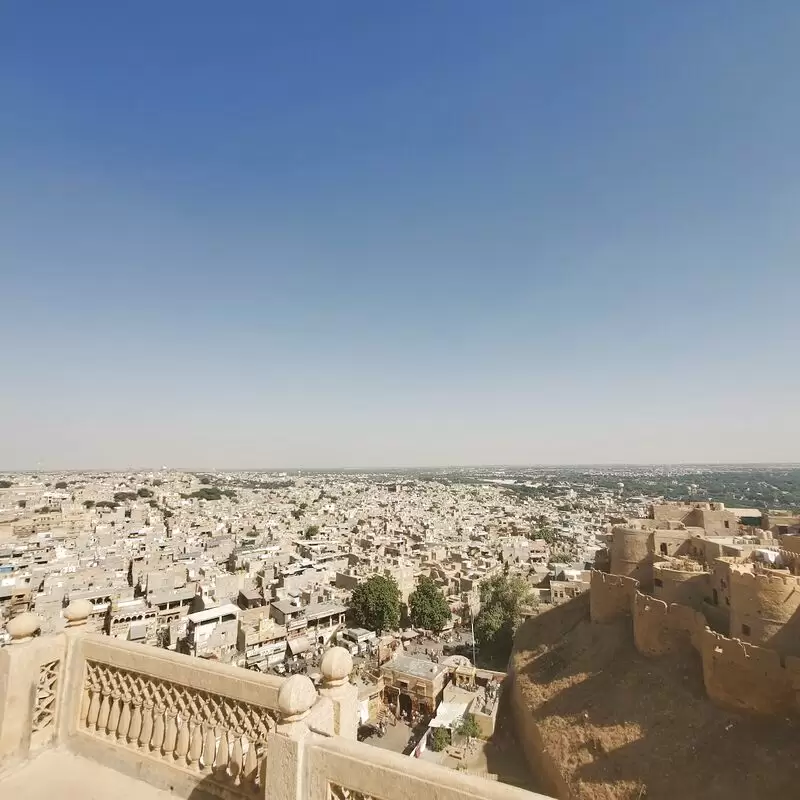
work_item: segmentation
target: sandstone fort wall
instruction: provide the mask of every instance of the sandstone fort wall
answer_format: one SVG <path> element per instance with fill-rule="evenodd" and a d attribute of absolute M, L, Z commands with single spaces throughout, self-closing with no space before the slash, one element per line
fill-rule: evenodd
<path fill-rule="evenodd" d="M 719 634 L 708 627 L 704 614 L 685 605 L 667 602 L 639 591 L 634 580 L 628 577 L 592 572 L 589 612 L 594 623 L 604 623 L 626 616 L 632 616 L 634 646 L 642 654 L 651 658 L 694 648 L 701 656 L 704 683 L 708 697 L 718 705 L 766 714 L 800 714 L 800 657 Z M 787 592 L 795 576 L 769 574 L 763 582 L 766 596 L 771 597 Z M 792 616 L 792 625 L 798 615 Z"/>
<path fill-rule="evenodd" d="M 591 574 L 590 591 L 590 617 L 593 622 L 607 622 L 622 616 L 630 616 L 633 606 L 633 599 L 639 583 L 633 578 L 621 575 L 604 573 L 594 570 Z"/>
<path fill-rule="evenodd" d="M 706 627 L 705 617 L 700 613 L 687 606 L 676 604 L 670 604 L 637 591 L 634 596 L 633 609 L 633 630 L 635 647 L 640 653 L 650 656 L 662 655 L 693 646 L 699 649 L 702 635 Z"/>

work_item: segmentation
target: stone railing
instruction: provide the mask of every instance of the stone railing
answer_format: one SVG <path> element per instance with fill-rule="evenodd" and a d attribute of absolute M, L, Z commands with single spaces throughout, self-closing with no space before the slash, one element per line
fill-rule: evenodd
<path fill-rule="evenodd" d="M 340 647 L 328 650 L 321 664 L 323 682 L 319 692 L 305 675 L 279 678 L 84 632 L 88 611 L 78 601 L 65 611 L 69 627 L 60 635 L 35 637 L 39 621 L 31 614 L 21 615 L 6 626 L 13 642 L 0 650 L 0 768 L 7 768 L 54 744 L 183 798 L 241 800 L 403 800 L 414 797 L 442 800 L 532 800 L 536 795 L 355 742 L 358 719 L 357 689 L 349 681 L 353 663 L 349 653 Z"/>

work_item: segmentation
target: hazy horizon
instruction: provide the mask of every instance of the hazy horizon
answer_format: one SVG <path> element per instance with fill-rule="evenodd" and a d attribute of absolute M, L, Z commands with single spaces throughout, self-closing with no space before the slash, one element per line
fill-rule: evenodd
<path fill-rule="evenodd" d="M 128 469 L 131 463 L 204 465 L 299 464 L 314 469 L 495 464 L 663 464 L 792 463 L 800 458 L 797 297 L 800 292 L 800 158 L 797 153 L 800 4 L 781 0 L 763 6 L 616 2 L 549 5 L 512 0 L 499 5 L 446 2 L 296 7 L 196 2 L 118 4 L 9 2 L 0 13 L 0 292 L 0 469 Z"/>

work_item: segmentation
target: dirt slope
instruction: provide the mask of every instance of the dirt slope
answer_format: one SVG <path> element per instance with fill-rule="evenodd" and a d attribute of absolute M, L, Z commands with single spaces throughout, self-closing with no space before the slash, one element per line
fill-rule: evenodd
<path fill-rule="evenodd" d="M 588 621 L 585 600 L 581 599 L 527 621 L 520 631 L 512 661 L 519 691 L 538 727 L 550 755 L 555 759 L 574 799 L 587 800 L 755 800 L 800 798 L 800 726 L 793 720 L 749 716 L 715 707 L 705 696 L 698 654 L 691 650 L 676 657 L 649 659 L 638 654 L 633 647 L 630 619 L 599 626 Z"/>

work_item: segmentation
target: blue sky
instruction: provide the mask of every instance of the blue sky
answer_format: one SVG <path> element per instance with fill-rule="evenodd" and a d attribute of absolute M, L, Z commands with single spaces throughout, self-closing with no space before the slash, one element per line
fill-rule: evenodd
<path fill-rule="evenodd" d="M 800 3 L 612 2 L 311 2 L 300 4 L 176 2 L 17 2 L 0 10 L 0 464 L 2 468 L 354 466 L 507 463 L 800 460 L 799 305 L 800 257 Z"/>

